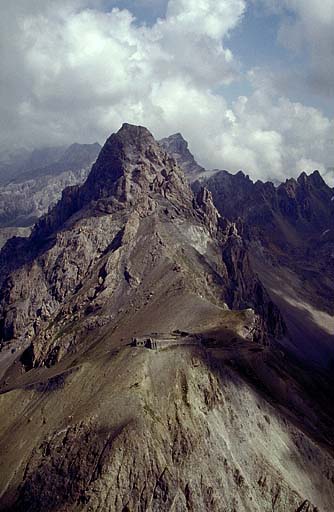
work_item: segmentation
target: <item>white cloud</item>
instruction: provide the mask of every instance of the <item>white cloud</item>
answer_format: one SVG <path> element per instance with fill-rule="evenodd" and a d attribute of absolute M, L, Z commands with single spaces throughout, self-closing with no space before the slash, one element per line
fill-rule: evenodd
<path fill-rule="evenodd" d="M 34 10 L 29 10 L 23 1 L 14 0 L 3 23 L 8 29 L 3 36 L 3 42 L 6 52 L 1 56 L 5 66 L 6 83 L 1 95 L 4 100 L 1 106 L 4 111 L 7 107 L 9 98 L 8 117 L 12 116 L 13 130 L 6 133 L 8 143 L 22 137 L 27 144 L 41 142 L 48 137 L 60 140 L 67 137 L 80 138 L 94 132 L 97 137 L 105 136 L 110 130 L 116 128 L 120 116 L 124 119 L 140 114 L 141 108 L 147 108 L 147 116 L 155 107 L 147 101 L 155 87 L 169 78 L 182 79 L 184 84 L 196 84 L 199 89 L 230 81 L 236 72 L 231 52 L 224 49 L 220 38 L 238 23 L 244 5 L 242 0 L 224 0 L 218 9 L 213 0 L 205 0 L 198 3 L 182 0 L 171 2 L 169 6 L 170 13 L 152 27 L 137 26 L 130 11 L 115 8 L 109 13 L 91 9 L 79 9 L 86 2 L 68 1 L 36 3 Z M 212 19 L 199 31 L 198 26 L 204 6 L 212 12 Z M 235 2 L 238 8 L 233 15 L 231 7 Z M 105 120 L 115 119 L 111 125 L 105 126 Z"/>
<path fill-rule="evenodd" d="M 250 76 L 255 92 L 249 98 L 241 97 L 231 106 L 215 91 L 220 84 L 229 83 L 239 74 L 238 64 L 228 46 L 228 35 L 241 22 L 245 9 L 245 0 L 169 0 L 165 17 L 150 26 L 137 24 L 129 10 L 115 8 L 108 13 L 98 9 L 104 0 L 79 0 L 35 1 L 32 7 L 22 0 L 12 0 L 0 22 L 0 57 L 4 79 L 0 84 L 0 125 L 3 136 L 3 144 L 32 145 L 54 144 L 75 141 L 101 141 L 125 121 L 146 125 L 158 138 L 176 131 L 182 131 L 198 159 L 208 167 L 228 168 L 233 171 L 243 168 L 255 177 L 281 177 L 301 171 L 303 166 L 330 167 L 334 161 L 333 146 L 330 141 L 334 123 L 317 111 L 279 96 L 269 76 L 255 69 Z"/>
<path fill-rule="evenodd" d="M 334 146 L 331 141 L 334 133 L 334 123 L 317 110 L 291 101 L 286 98 L 273 96 L 271 91 L 258 85 L 255 93 L 248 98 L 240 97 L 230 109 L 223 98 L 210 94 L 187 88 L 178 83 L 168 83 L 156 91 L 154 102 L 160 106 L 161 118 L 164 122 L 158 131 L 158 136 L 168 132 L 168 128 L 177 126 L 190 142 L 190 147 L 200 162 L 208 168 L 224 168 L 234 172 L 241 168 L 255 179 L 265 179 L 274 178 L 284 180 L 286 176 L 296 176 L 305 170 L 310 171 L 317 169 L 323 172 L 334 160 Z M 181 111 L 177 108 L 182 104 Z"/>
<path fill-rule="evenodd" d="M 245 0 L 223 1 L 218 2 L 215 0 L 170 0 L 167 7 L 167 19 L 169 24 L 178 31 L 189 33 L 196 36 L 203 35 L 219 41 L 225 36 L 236 26 L 244 12 L 245 8 Z"/>
<path fill-rule="evenodd" d="M 333 67 L 334 49 L 334 7 L 333 0 L 288 0 L 253 0 L 253 2 L 263 4 L 275 12 L 281 14 L 281 22 L 278 37 L 278 41 L 289 50 L 302 54 L 306 52 L 309 56 L 309 61 L 305 69 L 304 81 L 311 91 L 318 94 L 322 94 L 328 97 L 334 95 L 334 71 Z"/>

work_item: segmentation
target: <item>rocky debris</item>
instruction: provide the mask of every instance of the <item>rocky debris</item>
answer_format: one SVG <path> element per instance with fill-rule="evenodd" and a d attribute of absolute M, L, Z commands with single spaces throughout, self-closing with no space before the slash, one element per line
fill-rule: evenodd
<path fill-rule="evenodd" d="M 239 220 L 229 221 L 217 212 L 207 188 L 198 190 L 195 197 L 175 159 L 168 155 L 145 128 L 126 124 L 108 139 L 84 184 L 65 189 L 59 203 L 39 221 L 28 239 L 10 239 L 0 253 L 0 335 L 3 346 L 16 347 L 22 342 L 26 350 L 14 359 L 2 360 L 0 450 L 2 454 L 0 477 L 0 506 L 5 510 L 74 512 L 78 510 L 127 512 L 133 510 L 214 512 L 231 510 L 260 512 L 276 510 L 286 512 L 307 506 L 331 512 L 333 491 L 332 418 L 324 405 L 327 394 L 319 387 L 317 401 L 312 393 L 313 380 L 279 345 L 285 332 L 282 318 L 251 267 L 244 237 L 245 225 Z M 180 337 L 203 336 L 209 344 L 177 345 L 160 351 L 131 349 L 129 340 L 164 331 Z M 219 343 L 209 343 L 217 335 Z"/>
<path fill-rule="evenodd" d="M 41 391 L 32 390 L 26 415 L 13 430 L 13 436 L 29 430 L 35 445 L 24 448 L 22 464 L 19 469 L 21 484 L 14 495 L 5 492 L 1 503 L 6 503 L 8 511 L 48 511 L 101 510 L 121 512 L 125 510 L 169 511 L 176 503 L 180 511 L 211 512 L 235 509 L 239 512 L 290 511 L 316 512 L 315 500 L 319 510 L 330 512 L 332 483 L 323 477 L 332 463 L 322 449 L 304 434 L 298 447 L 290 441 L 300 431 L 292 424 L 287 422 L 283 413 L 277 411 L 234 372 L 226 367 L 221 371 L 215 370 L 197 353 L 199 363 L 195 368 L 190 364 L 191 354 L 185 349 L 178 352 L 166 351 L 155 353 L 139 351 L 132 358 L 127 355 L 125 366 L 120 366 L 121 356 L 117 356 L 113 361 L 74 373 L 60 385 L 44 394 L 45 424 L 40 416 L 40 409 L 32 407 L 41 397 Z M 122 383 L 110 382 L 110 375 L 118 369 Z M 57 402 L 64 404 L 61 411 L 50 413 Z M 87 385 L 94 375 L 94 386 Z M 81 389 L 79 404 L 76 394 Z M 98 386 L 99 400 L 95 400 Z"/>
<path fill-rule="evenodd" d="M 220 296 L 232 307 L 253 307 L 263 318 L 263 340 L 266 336 L 266 325 L 281 321 L 278 312 L 273 316 L 274 307 L 267 299 L 264 292 L 254 296 L 254 279 L 241 238 L 234 234 L 233 227 L 221 220 L 207 191 L 199 192 L 195 201 L 192 193 L 180 169 L 172 158 L 165 153 L 145 128 L 123 125 L 120 131 L 109 138 L 87 180 L 83 185 L 65 189 L 61 200 L 50 212 L 37 223 L 29 239 L 25 241 L 14 240 L 6 246 L 1 253 L 4 284 L 1 294 L 1 308 L 2 315 L 1 338 L 4 343 L 22 336 L 33 340 L 34 366 L 44 358 L 48 359 L 58 345 L 58 334 L 52 331 L 55 317 L 72 318 L 73 312 L 78 310 L 80 318 L 89 305 L 105 294 L 111 295 L 116 302 L 115 290 L 128 284 L 135 290 L 144 277 L 139 274 L 136 278 L 131 275 L 129 262 L 131 251 L 135 250 L 142 219 L 149 217 L 158 219 L 160 211 L 165 218 L 166 204 L 176 219 L 186 221 L 193 229 L 207 230 L 207 239 L 214 235 L 217 247 L 223 245 L 219 262 L 214 265 L 220 265 L 221 283 Z M 57 350 L 57 360 L 76 344 L 79 337 L 65 337 L 66 329 L 72 330 L 71 322 L 65 321 L 62 350 Z M 92 287 L 89 283 L 100 280 L 107 268 L 106 261 L 108 257 L 113 266 L 111 276 Z M 21 257 L 12 257 L 18 250 L 19 243 L 24 244 Z M 116 276 L 123 269 L 124 281 L 117 281 Z M 278 326 L 276 332 L 270 327 L 270 334 L 277 334 L 282 331 Z M 259 296 L 262 303 L 256 303 Z"/>

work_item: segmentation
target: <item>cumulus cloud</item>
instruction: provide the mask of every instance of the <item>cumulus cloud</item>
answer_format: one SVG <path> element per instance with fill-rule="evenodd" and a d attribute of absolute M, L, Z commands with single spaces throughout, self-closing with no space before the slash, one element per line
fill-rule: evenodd
<path fill-rule="evenodd" d="M 292 0 L 252 0 L 263 5 L 272 11 L 281 15 L 281 21 L 278 36 L 278 40 L 281 45 L 294 52 L 302 55 L 306 53 L 309 57 L 302 77 L 298 80 L 300 85 L 302 79 L 305 86 L 315 93 L 331 97 L 334 93 L 334 73 L 333 69 L 334 47 L 334 6 L 332 0 Z"/>
<path fill-rule="evenodd" d="M 169 127 L 177 125 L 190 143 L 190 147 L 200 162 L 207 168 L 224 168 L 234 172 L 241 168 L 255 179 L 265 179 L 274 178 L 283 180 L 288 176 L 296 176 L 304 170 L 310 171 L 317 169 L 323 172 L 334 160 L 334 147 L 333 143 L 334 123 L 316 109 L 291 101 L 287 98 L 276 96 L 275 92 L 259 79 L 254 71 L 252 75 L 255 91 L 250 97 L 240 96 L 230 107 L 223 98 L 209 93 L 183 87 L 182 83 L 166 83 L 156 91 L 154 101 L 160 108 L 164 124 L 159 128 L 166 133 Z M 181 116 L 178 108 L 182 104 Z"/>
<path fill-rule="evenodd" d="M 248 97 L 242 96 L 231 105 L 217 91 L 222 84 L 229 84 L 239 77 L 241 72 L 238 60 L 229 47 L 229 35 L 242 21 L 246 7 L 245 0 L 171 0 L 159 3 L 165 15 L 149 25 L 139 22 L 131 12 L 132 0 L 122 2 L 101 0 L 37 0 L 28 3 L 24 0 L 13 0 L 2 10 L 5 14 L 0 21 L 0 57 L 4 79 L 0 83 L 0 121 L 2 145 L 35 146 L 97 140 L 101 141 L 125 121 L 146 125 L 158 138 L 177 131 L 183 132 L 199 161 L 209 168 L 227 168 L 233 171 L 243 168 L 257 178 L 278 177 L 299 172 L 305 167 L 330 167 L 334 161 L 333 147 L 330 143 L 333 122 L 316 109 L 304 106 L 279 95 L 270 79 L 258 69 L 248 75 L 255 92 Z M 151 0 L 140 0 L 148 6 Z"/>
<path fill-rule="evenodd" d="M 7 110 L 6 115 L 0 116 L 13 124 L 4 137 L 7 144 L 21 136 L 27 144 L 41 142 L 48 136 L 58 140 L 68 137 L 83 137 L 95 132 L 97 137 L 103 136 L 126 118 L 136 119 L 154 114 L 155 107 L 149 100 L 154 89 L 162 82 L 172 77 L 176 80 L 182 77 L 183 84 L 195 84 L 200 88 L 230 81 L 236 72 L 231 52 L 223 47 L 221 39 L 238 21 L 244 8 L 242 0 L 224 0 L 221 4 L 237 3 L 238 9 L 232 13 L 230 9 L 218 7 L 213 0 L 198 2 L 175 0 L 169 3 L 167 17 L 157 21 L 153 27 L 138 26 L 129 10 L 114 8 L 110 13 L 82 6 L 88 3 L 82 1 L 36 2 L 33 9 L 28 9 L 26 2 L 14 0 L 2 21 L 5 31 L 1 31 L 3 53 L 1 58 L 6 79 L 2 87 L 2 110 Z M 204 7 L 211 12 L 207 24 L 198 30 Z"/>

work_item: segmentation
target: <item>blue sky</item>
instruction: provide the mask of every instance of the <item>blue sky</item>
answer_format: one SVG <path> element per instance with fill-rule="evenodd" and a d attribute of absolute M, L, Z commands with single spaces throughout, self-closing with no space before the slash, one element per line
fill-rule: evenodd
<path fill-rule="evenodd" d="M 241 20 L 228 37 L 228 45 L 240 63 L 242 76 L 230 86 L 226 86 L 221 90 L 231 101 L 241 94 L 249 94 L 252 86 L 247 78 L 247 70 L 254 67 L 259 67 L 270 70 L 281 76 L 281 81 L 284 82 L 284 75 L 293 70 L 294 74 L 300 76 L 300 82 L 304 77 L 308 64 L 308 56 L 306 47 L 297 52 L 289 50 L 278 41 L 278 35 L 283 16 L 281 12 L 266 8 L 260 3 L 249 1 L 246 5 L 246 9 Z M 163 18 L 166 14 L 167 0 L 159 1 L 160 0 L 135 1 L 131 0 L 115 1 L 105 0 L 102 5 L 102 9 L 107 13 L 115 7 L 122 9 L 128 9 L 136 18 L 136 24 L 146 24 L 152 26 L 159 17 Z M 334 100 L 330 101 L 321 94 L 307 87 L 307 82 L 302 89 L 299 82 L 295 87 L 291 87 L 291 83 L 286 85 L 289 89 L 291 99 L 325 110 L 329 110 L 334 116 Z M 294 24 L 296 20 L 296 15 L 293 10 L 284 8 L 284 17 Z"/>
<path fill-rule="evenodd" d="M 279 178 L 318 168 L 323 172 L 334 164 L 334 75 L 333 68 L 334 46 L 334 3 L 330 0 L 274 0 L 58 0 L 10 1 L 0 0 L 2 15 L 0 22 L 0 62 L 2 70 L 0 85 L 0 147 L 55 145 L 74 142 L 102 141 L 125 121 L 146 125 L 157 138 L 182 131 L 198 161 L 207 168 L 226 168 L 234 172 L 241 168 L 249 172 L 254 179 Z"/>

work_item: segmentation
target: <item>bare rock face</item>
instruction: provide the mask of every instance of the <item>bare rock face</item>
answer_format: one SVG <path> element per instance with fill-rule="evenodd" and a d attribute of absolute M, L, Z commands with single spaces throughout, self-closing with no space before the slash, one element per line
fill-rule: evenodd
<path fill-rule="evenodd" d="M 159 143 L 170 155 L 174 157 L 177 163 L 183 170 L 186 175 L 191 182 L 200 174 L 206 170 L 196 162 L 194 157 L 190 151 L 189 152 L 188 143 L 179 132 L 166 138 L 160 140 Z"/>
<path fill-rule="evenodd" d="M 120 131 L 109 138 L 99 156 L 97 163 L 93 168 L 82 191 L 82 196 L 85 201 L 92 199 L 96 200 L 106 197 L 112 197 L 121 202 L 126 202 L 131 205 L 139 200 L 142 202 L 144 195 L 157 192 L 170 199 L 189 202 L 189 191 L 183 174 L 172 158 L 160 147 L 151 134 L 146 128 L 124 124 Z"/>
<path fill-rule="evenodd" d="M 232 309 L 242 309 L 251 307 L 259 313 L 261 321 L 261 328 L 258 337 L 263 341 L 265 337 L 264 333 L 268 332 L 277 339 L 281 338 L 285 334 L 287 334 L 285 323 L 279 311 L 267 293 L 258 277 L 254 274 L 250 264 L 248 253 L 246 245 L 239 234 L 234 223 L 229 228 L 229 234 L 225 245 L 223 248 L 223 259 L 227 268 L 229 284 L 229 295 L 227 302 Z"/>
<path fill-rule="evenodd" d="M 156 191 L 168 199 L 173 199 L 173 194 L 180 207 L 187 207 L 191 199 L 189 190 L 184 177 L 174 160 L 163 151 L 146 128 L 124 124 L 120 131 L 109 138 L 102 150 L 87 180 L 82 187 L 74 187 L 64 190 L 62 198 L 53 211 L 39 222 L 35 228 L 34 237 L 38 239 L 55 230 L 77 211 L 89 207 L 94 210 L 104 213 L 137 206 L 144 210 L 150 208 L 150 198 Z"/>
<path fill-rule="evenodd" d="M 215 172 L 212 176 L 203 175 L 198 181 L 194 181 L 192 187 L 195 192 L 202 186 L 206 186 L 211 193 L 217 208 L 222 215 L 231 220 L 235 220 L 239 217 L 243 217 L 244 211 L 254 188 L 254 185 L 250 178 L 241 171 L 233 175 L 224 170 Z"/>
<path fill-rule="evenodd" d="M 307 242 L 316 236 L 322 233 L 325 228 L 331 228 L 334 221 L 334 212 L 333 191 L 324 181 L 317 170 L 308 176 L 304 173 L 296 180 L 292 178 L 276 187 L 270 182 L 264 183 L 260 181 L 254 183 L 246 176 L 241 171 L 234 176 L 226 171 L 219 171 L 211 177 L 202 179 L 192 185 L 195 191 L 204 185 L 211 192 L 214 203 L 221 214 L 231 220 L 241 218 L 251 231 L 253 237 L 261 237 L 263 242 L 272 241 L 283 249 L 296 252 L 298 248 L 298 241 L 296 237 L 303 238 Z"/>
<path fill-rule="evenodd" d="M 248 248 L 251 254 L 252 267 L 270 294 L 272 300 L 278 304 L 289 330 L 291 341 L 289 347 L 297 356 L 305 359 L 310 363 L 320 365 L 329 370 L 334 359 L 334 308 L 333 240 L 334 226 L 334 191 L 324 181 L 317 170 L 309 175 L 302 173 L 297 180 L 292 178 L 276 187 L 271 183 L 253 182 L 242 172 L 232 175 L 225 171 L 220 171 L 210 177 L 203 177 L 191 185 L 196 193 L 203 185 L 211 192 L 214 203 L 221 215 L 232 221 L 242 223 L 244 239 L 248 241 Z M 317 338 L 317 350 L 313 343 Z"/>
<path fill-rule="evenodd" d="M 282 317 L 250 266 L 242 221 L 231 222 L 219 214 L 207 189 L 199 189 L 195 197 L 178 165 L 145 128 L 126 124 L 108 139 L 84 184 L 65 189 L 59 203 L 36 224 L 29 239 L 13 238 L 1 250 L 0 332 L 3 349 L 0 353 L 0 466 L 0 510 L 17 511 L 171 511 L 313 511 L 330 512 L 333 504 L 333 412 L 328 401 L 327 379 L 321 382 L 315 398 L 313 378 L 281 347 L 286 332 Z M 160 342 L 157 351 L 132 344 L 132 340 L 147 337 Z"/>
<path fill-rule="evenodd" d="M 211 193 L 204 187 L 201 187 L 196 196 L 196 204 L 199 206 L 203 213 L 203 217 L 213 233 L 216 231 L 219 224 L 226 230 L 227 224 L 223 221 L 221 222 L 219 218 L 220 216 L 215 206 L 214 206 Z"/>
<path fill-rule="evenodd" d="M 4 343 L 14 340 L 32 340 L 31 365 L 37 365 L 45 361 L 60 360 L 91 325 L 84 320 L 79 336 L 69 336 L 63 346 L 59 346 L 58 339 L 59 323 L 52 318 L 71 318 L 74 314 L 81 318 L 94 298 L 98 309 L 104 297 L 115 306 L 124 292 L 124 285 L 129 284 L 134 288 L 144 279 L 141 268 L 135 277 L 129 270 L 132 250 L 136 249 L 140 231 L 149 229 L 147 237 L 161 237 L 160 228 L 153 232 L 146 226 L 148 217 L 154 223 L 163 223 L 169 228 L 165 245 L 173 244 L 171 233 L 177 227 L 182 233 L 183 223 L 191 230 L 189 243 L 197 245 L 197 237 L 202 237 L 206 247 L 211 241 L 216 247 L 214 256 L 221 287 L 216 299 L 232 307 L 243 308 L 252 307 L 262 315 L 263 338 L 268 334 L 283 334 L 280 316 L 264 291 L 258 304 L 252 291 L 262 287 L 250 269 L 246 252 L 236 228 L 220 218 L 207 191 L 200 191 L 195 201 L 182 172 L 173 159 L 164 152 L 146 128 L 124 125 L 120 131 L 109 138 L 84 185 L 65 189 L 61 201 L 36 225 L 28 241 L 15 239 L 2 250 L 2 277 L 4 284 L 1 293 L 1 337 Z M 117 272 L 124 275 L 125 282 L 117 280 Z M 274 322 L 276 330 L 265 328 Z M 158 254 L 164 256 L 163 242 Z M 212 273 L 210 267 L 204 274 Z M 185 266 L 191 271 L 191 263 Z M 17 251 L 22 254 L 15 258 Z"/>

